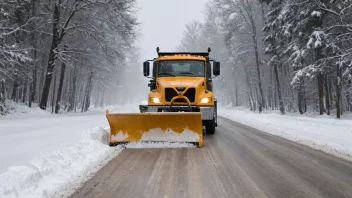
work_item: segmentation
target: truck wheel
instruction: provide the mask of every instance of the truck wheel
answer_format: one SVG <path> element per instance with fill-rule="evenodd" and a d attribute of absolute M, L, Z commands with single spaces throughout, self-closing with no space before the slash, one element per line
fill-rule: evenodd
<path fill-rule="evenodd" d="M 215 132 L 215 125 L 216 127 L 215 119 L 211 120 L 207 120 L 205 124 L 206 132 L 208 134 L 214 134 Z"/>

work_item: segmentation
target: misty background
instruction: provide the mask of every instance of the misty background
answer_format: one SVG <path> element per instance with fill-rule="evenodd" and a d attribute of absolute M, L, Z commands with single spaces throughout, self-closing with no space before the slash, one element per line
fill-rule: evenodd
<path fill-rule="evenodd" d="M 157 57 L 156 47 L 160 47 L 160 51 L 167 52 L 177 51 L 177 48 L 180 44 L 180 42 L 184 35 L 185 26 L 190 22 L 196 20 L 202 22 L 204 21 L 204 16 L 203 14 L 204 8 L 208 0 L 186 1 L 188 0 L 151 0 L 153 1 L 137 0 L 138 17 L 140 24 L 138 28 L 138 36 L 136 44 L 138 48 L 140 56 L 138 60 L 138 64 L 134 67 L 126 77 L 126 88 L 123 92 L 124 95 L 129 95 L 131 96 L 124 99 L 127 101 L 120 101 L 132 104 L 137 104 L 147 100 L 149 89 L 148 84 L 150 80 L 143 76 L 142 69 L 142 63 L 147 60 L 150 60 Z M 207 47 L 200 50 L 203 51 L 207 51 Z M 132 83 L 131 79 L 138 80 Z"/>
<path fill-rule="evenodd" d="M 90 108 L 114 105 L 139 104 L 147 99 L 149 79 L 142 77 L 142 62 L 157 57 L 156 47 L 160 47 L 161 51 L 206 51 L 208 47 L 212 48 L 211 57 L 221 62 L 221 76 L 214 80 L 214 91 L 220 105 L 227 107 L 242 107 L 256 112 L 277 111 L 283 114 L 288 112 L 304 114 L 309 112 L 314 113 L 340 116 L 352 111 L 352 14 L 352 2 L 348 1 L 262 0 L 199 0 L 195 1 L 177 0 L 153 0 L 149 1 L 135 0 L 115 0 L 108 3 L 95 0 L 3 0 L 0 5 L 0 114 L 7 114 L 18 104 L 39 107 L 55 113 L 86 111 Z"/>

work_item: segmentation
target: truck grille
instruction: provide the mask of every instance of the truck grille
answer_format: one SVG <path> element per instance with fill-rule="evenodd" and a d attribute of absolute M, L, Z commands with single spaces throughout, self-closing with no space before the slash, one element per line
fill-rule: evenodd
<path fill-rule="evenodd" d="M 165 88 L 165 96 L 166 102 L 170 102 L 172 98 L 178 95 L 178 93 L 172 88 Z M 195 92 L 196 92 L 195 88 L 189 88 L 184 95 L 185 96 L 189 99 L 191 103 L 194 103 L 195 101 Z M 174 101 L 177 102 L 186 102 L 183 100 L 178 99 L 178 100 Z"/>
<path fill-rule="evenodd" d="M 196 89 L 194 88 L 189 88 L 184 95 L 185 96 L 189 99 L 191 103 L 194 103 L 195 101 Z"/>

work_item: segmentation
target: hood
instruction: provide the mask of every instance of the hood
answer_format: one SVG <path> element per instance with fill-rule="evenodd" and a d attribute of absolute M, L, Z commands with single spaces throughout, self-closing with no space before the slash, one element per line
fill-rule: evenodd
<path fill-rule="evenodd" d="M 199 87 L 204 81 L 204 77 L 191 77 L 181 76 L 177 76 L 175 77 L 160 77 L 157 79 L 157 83 L 158 83 L 160 87 Z"/>

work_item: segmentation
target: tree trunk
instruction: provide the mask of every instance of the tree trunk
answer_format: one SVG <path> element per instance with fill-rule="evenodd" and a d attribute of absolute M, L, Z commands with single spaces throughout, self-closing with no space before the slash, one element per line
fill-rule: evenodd
<path fill-rule="evenodd" d="M 342 84 L 341 79 L 341 70 L 340 65 L 337 65 L 337 70 L 336 70 L 337 75 L 336 80 L 336 114 L 337 118 L 340 118 L 341 116 L 341 82 Z"/>
<path fill-rule="evenodd" d="M 30 82 L 30 89 L 29 102 L 30 108 L 32 103 L 32 102 L 36 102 L 36 94 L 37 88 L 36 90 L 37 80 L 37 37 L 35 32 L 34 30 L 31 34 L 31 45 L 33 48 L 33 58 L 34 62 L 33 63 L 34 65 L 32 73 L 32 78 Z M 35 16 L 36 14 L 36 0 L 31 0 L 32 10 L 32 16 Z M 34 25 L 33 23 L 32 30 L 36 29 L 35 28 Z"/>
<path fill-rule="evenodd" d="M 103 107 L 104 105 L 105 89 L 103 89 L 102 91 L 102 95 L 101 93 L 102 97 L 101 98 L 99 107 Z"/>
<path fill-rule="evenodd" d="M 319 104 L 318 100 L 319 101 L 317 94 L 317 92 L 315 91 L 313 92 L 313 96 L 314 102 L 313 100 L 314 106 L 314 111 L 318 111 Z"/>
<path fill-rule="evenodd" d="M 277 63 L 275 63 L 274 66 L 274 71 L 276 79 L 277 89 L 277 91 L 279 99 L 280 110 L 281 114 L 285 114 L 284 104 L 282 96 L 281 88 L 280 85 L 279 76 Z"/>
<path fill-rule="evenodd" d="M 347 106 L 347 110 L 351 112 L 352 112 L 352 107 L 351 94 L 350 90 L 352 89 L 351 83 L 352 85 L 352 80 L 348 80 L 348 85 L 346 93 Z"/>
<path fill-rule="evenodd" d="M 269 73 L 270 84 L 268 88 L 268 108 L 272 109 L 273 111 L 273 89 L 272 91 L 273 87 L 273 70 L 271 66 L 270 68 Z"/>
<path fill-rule="evenodd" d="M 334 97 L 333 88 L 336 87 L 334 83 L 335 83 L 335 80 L 331 80 L 330 78 L 328 86 L 329 86 L 329 88 L 330 92 L 329 90 L 330 105 L 330 108 L 331 110 L 334 103 Z"/>
<path fill-rule="evenodd" d="M 277 94 L 277 84 L 275 80 L 274 82 L 274 91 L 273 98 L 274 102 L 273 100 L 274 104 L 274 109 L 277 109 L 277 105 L 278 107 L 277 102 L 277 96 L 276 98 Z"/>
<path fill-rule="evenodd" d="M 251 83 L 249 77 L 249 73 L 245 67 L 246 66 L 242 66 L 244 67 L 245 75 L 246 82 L 249 94 L 250 104 L 251 107 L 250 107 L 252 111 L 255 111 L 253 99 L 253 96 Z"/>
<path fill-rule="evenodd" d="M 301 85 L 299 85 L 297 97 L 298 97 L 297 104 L 298 102 L 298 109 L 301 115 L 304 113 L 303 110 L 303 103 L 302 99 L 303 100 L 301 88 Z"/>
<path fill-rule="evenodd" d="M 264 1 L 259 2 L 261 3 L 261 8 L 262 16 L 263 24 L 267 23 L 266 22 L 266 19 L 264 9 Z"/>
<path fill-rule="evenodd" d="M 327 115 L 330 115 L 330 108 L 331 110 L 330 103 L 330 96 L 329 98 L 330 93 L 329 95 L 330 92 L 328 84 L 329 84 L 329 79 L 327 75 L 325 75 L 325 80 L 324 85 L 326 94 L 325 92 L 325 103 L 326 105 Z"/>
<path fill-rule="evenodd" d="M 61 103 L 61 99 L 63 84 L 65 72 L 66 64 L 63 62 L 62 61 L 61 68 L 61 72 L 59 85 L 58 90 L 56 104 L 55 113 L 58 114 L 60 109 Z"/>
<path fill-rule="evenodd" d="M 30 81 L 29 90 L 30 95 L 29 96 L 28 105 L 31 109 L 32 105 L 32 100 L 33 86 L 33 81 Z"/>
<path fill-rule="evenodd" d="M 306 93 L 304 85 L 302 88 L 303 90 L 303 94 L 304 108 L 304 112 L 307 112 L 307 100 Z"/>
<path fill-rule="evenodd" d="M 319 109 L 320 115 L 323 115 L 326 111 L 324 105 L 324 75 L 320 70 L 319 73 L 317 77 L 318 85 L 318 89 L 319 105 Z M 315 48 L 315 60 L 318 64 L 322 57 L 322 47 L 320 46 Z M 322 26 L 322 17 L 317 15 L 315 17 L 315 24 L 317 29 L 320 29 Z"/>
<path fill-rule="evenodd" d="M 24 80 L 23 90 L 22 99 L 22 103 L 25 103 L 27 92 L 28 80 L 27 75 Z"/>
<path fill-rule="evenodd" d="M 227 86 L 227 91 L 231 101 L 231 106 L 234 107 L 235 105 L 235 100 L 233 91 L 232 86 L 229 86 L 230 83 L 228 81 Z"/>
<path fill-rule="evenodd" d="M 318 80 L 317 78 L 318 84 L 318 91 L 319 105 L 319 109 L 320 115 L 323 115 L 326 111 L 325 112 L 324 99 L 324 75 L 320 73 L 318 75 Z"/>
<path fill-rule="evenodd" d="M 43 92 L 44 79 L 45 73 L 44 75 L 45 71 L 45 68 L 42 67 L 40 70 L 40 75 L 39 75 L 40 77 L 38 85 L 38 97 L 39 103 L 41 102 L 41 98 L 39 97 L 41 97 L 41 93 Z"/>
<path fill-rule="evenodd" d="M 55 50 L 56 50 L 59 43 L 59 35 L 58 28 L 60 15 L 59 6 L 59 2 L 56 2 L 55 5 L 53 19 L 53 32 L 51 48 L 50 48 L 48 61 L 47 68 L 43 90 L 41 99 L 40 104 L 40 108 L 44 110 L 46 109 L 52 78 L 52 73 L 55 66 L 55 61 L 56 59 L 55 54 Z"/>
<path fill-rule="evenodd" d="M 19 79 L 17 78 L 19 77 L 15 77 L 13 88 L 12 93 L 11 99 L 16 102 L 17 102 L 17 94 L 20 83 Z"/>
<path fill-rule="evenodd" d="M 86 112 L 88 109 L 90 105 L 90 96 L 92 81 L 93 76 L 93 72 L 91 72 L 89 77 L 84 96 L 83 101 L 81 112 Z"/>
<path fill-rule="evenodd" d="M 0 113 L 1 115 L 5 115 L 5 99 L 6 101 L 5 92 L 5 88 L 4 84 L 5 80 L 3 79 L 1 79 L 0 82 Z"/>
<path fill-rule="evenodd" d="M 233 92 L 231 91 L 229 94 L 231 102 L 231 107 L 235 107 L 235 97 Z"/>
<path fill-rule="evenodd" d="M 238 97 L 239 99 L 238 92 L 238 85 L 236 82 L 235 87 L 235 106 L 238 107 L 239 106 L 239 102 Z"/>
<path fill-rule="evenodd" d="M 259 56 L 258 47 L 258 43 L 256 33 L 256 27 L 255 23 L 253 19 L 251 19 L 252 30 L 253 36 L 252 36 L 254 47 L 255 54 L 256 66 L 258 78 L 259 88 L 260 94 L 258 97 L 259 108 L 259 112 L 263 111 L 262 110 L 262 108 L 265 108 L 265 101 L 263 91 L 261 78 L 260 65 Z"/>
<path fill-rule="evenodd" d="M 306 109 L 305 95 L 304 88 L 304 81 L 302 82 L 300 82 L 298 86 L 299 86 L 298 89 L 298 110 L 301 115 L 305 113 L 306 112 L 305 108 Z"/>
<path fill-rule="evenodd" d="M 17 104 L 20 100 L 21 101 L 23 93 L 23 85 L 20 84 L 20 85 L 17 92 L 18 93 L 16 97 L 16 102 Z"/>
<path fill-rule="evenodd" d="M 52 100 L 52 104 L 51 102 L 52 109 L 52 113 L 54 113 L 54 108 L 55 100 L 56 86 L 57 82 L 56 84 L 56 77 L 57 77 L 56 73 L 54 73 L 55 77 L 54 75 L 54 82 L 53 80 L 54 87 L 53 85 Z"/>
<path fill-rule="evenodd" d="M 34 55 L 35 53 L 34 57 L 35 61 L 33 70 L 32 81 L 31 79 L 32 88 L 30 94 L 30 100 L 34 102 L 36 102 L 36 94 L 37 88 L 36 90 L 37 86 L 36 88 L 37 80 L 37 63 L 36 61 L 37 57 L 37 53 L 35 49 Z"/>
<path fill-rule="evenodd" d="M 75 65 L 74 70 L 72 78 L 72 93 L 70 97 L 69 104 L 68 112 L 69 110 L 69 112 L 75 109 L 75 103 L 76 91 L 77 87 L 76 83 L 77 79 L 76 74 L 77 76 L 77 65 L 76 67 Z"/>
<path fill-rule="evenodd" d="M 90 76 L 89 83 L 89 87 L 87 96 L 85 106 L 85 111 L 89 111 L 88 110 L 90 106 L 91 101 L 90 98 L 91 100 L 91 95 L 93 84 L 93 73 L 92 71 Z"/>

